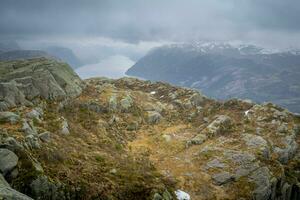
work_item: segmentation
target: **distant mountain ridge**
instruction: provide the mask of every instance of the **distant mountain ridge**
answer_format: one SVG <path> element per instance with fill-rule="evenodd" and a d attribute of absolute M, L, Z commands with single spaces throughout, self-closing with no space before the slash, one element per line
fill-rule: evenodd
<path fill-rule="evenodd" d="M 0 54 L 0 61 L 8 61 L 17 60 L 26 59 L 39 58 L 43 57 L 46 58 L 50 58 L 55 59 L 55 57 L 51 55 L 44 51 L 38 50 L 11 50 L 13 51 L 9 51 L 1 53 Z"/>
<path fill-rule="evenodd" d="M 51 55 L 52 55 L 64 61 L 65 61 L 75 69 L 83 65 L 83 64 L 80 60 L 74 53 L 71 49 L 63 47 L 55 46 L 51 46 L 44 49 L 44 51 L 45 51 Z"/>
<path fill-rule="evenodd" d="M 126 72 L 127 75 L 141 77 L 146 79 L 164 81 L 183 86 L 199 89 L 209 96 L 220 99 L 237 98 L 248 98 L 258 102 L 271 101 L 287 108 L 294 112 L 300 112 L 300 85 L 299 81 L 300 73 L 300 51 L 292 49 L 284 51 L 274 50 L 269 50 L 252 45 L 235 45 L 223 43 L 193 43 L 191 44 L 176 44 L 168 45 L 153 49 Z"/>
<path fill-rule="evenodd" d="M 83 64 L 80 60 L 74 53 L 71 49 L 65 47 L 57 46 L 51 46 L 43 48 L 39 48 L 34 50 L 32 49 L 23 49 L 19 46 L 17 42 L 13 41 L 0 41 L 0 61 L 8 61 L 26 59 L 39 58 L 43 57 L 46 58 L 55 59 L 59 61 L 63 61 L 68 63 L 71 67 L 75 69 L 83 65 Z"/>

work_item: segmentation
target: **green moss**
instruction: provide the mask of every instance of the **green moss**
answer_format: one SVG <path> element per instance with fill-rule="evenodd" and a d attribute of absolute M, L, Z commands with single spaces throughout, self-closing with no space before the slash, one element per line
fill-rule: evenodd
<path fill-rule="evenodd" d="M 96 155 L 95 158 L 96 161 L 102 163 L 106 160 L 105 159 L 104 157 L 100 155 Z"/>

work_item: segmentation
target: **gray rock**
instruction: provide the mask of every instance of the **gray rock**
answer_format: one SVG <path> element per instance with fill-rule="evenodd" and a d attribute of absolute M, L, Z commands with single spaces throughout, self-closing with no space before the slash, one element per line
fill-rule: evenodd
<path fill-rule="evenodd" d="M 10 172 L 16 167 L 18 162 L 18 158 L 16 154 L 13 152 L 7 149 L 0 149 L 0 168 L 1 172 L 5 175 Z"/>
<path fill-rule="evenodd" d="M 2 83 L 0 85 L 0 100 L 5 101 L 10 108 L 17 105 L 28 105 L 28 101 L 25 99 L 33 100 L 34 98 L 41 97 L 45 99 L 56 100 L 60 100 L 77 96 L 82 92 L 82 82 L 80 79 L 68 65 L 57 61 L 43 58 L 37 59 L 23 60 L 0 63 L 0 69 L 3 73 L 0 75 Z"/>
<path fill-rule="evenodd" d="M 279 133 L 287 133 L 288 131 L 288 127 L 286 123 L 284 123 L 280 125 L 277 130 Z"/>
<path fill-rule="evenodd" d="M 212 177 L 212 179 L 214 183 L 214 184 L 219 185 L 223 185 L 230 182 L 234 180 L 233 176 L 228 172 L 223 172 L 215 174 Z"/>
<path fill-rule="evenodd" d="M 1 173 L 0 174 L 0 188 L 3 187 L 10 187 L 10 186 Z"/>
<path fill-rule="evenodd" d="M 206 97 L 201 94 L 197 92 L 198 93 L 194 93 L 190 98 L 190 101 L 193 106 L 200 106 L 204 103 L 205 99 L 205 98 Z"/>
<path fill-rule="evenodd" d="M 208 162 L 207 163 L 205 168 L 207 169 L 214 168 L 219 168 L 221 169 L 225 167 L 226 165 L 219 160 L 218 159 L 214 159 Z"/>
<path fill-rule="evenodd" d="M 23 147 L 15 138 L 11 137 L 8 137 L 4 139 L 3 143 L 8 146 L 7 147 L 7 148 L 12 151 L 15 151 L 23 149 Z"/>
<path fill-rule="evenodd" d="M 199 134 L 197 135 L 193 138 L 191 140 L 187 141 L 187 146 L 194 145 L 199 145 L 203 143 L 207 140 L 207 136 L 204 134 Z"/>
<path fill-rule="evenodd" d="M 173 100 L 175 100 L 177 98 L 178 94 L 176 91 L 175 92 L 169 93 L 168 96 Z"/>
<path fill-rule="evenodd" d="M 269 152 L 268 144 L 267 141 L 260 136 L 255 135 L 251 134 L 244 134 L 243 133 L 242 138 L 245 142 L 248 147 L 252 149 L 257 150 L 266 158 L 268 158 L 270 153 Z"/>
<path fill-rule="evenodd" d="M 32 122 L 29 122 L 25 120 L 23 120 L 22 130 L 25 134 L 26 135 L 37 135 L 37 133 L 36 129 L 33 124 Z"/>
<path fill-rule="evenodd" d="M 15 81 L 9 81 L 11 82 L 0 83 L 0 100 L 1 104 L 0 111 L 5 111 L 12 107 L 14 107 L 20 104 L 21 105 L 30 105 L 30 104 L 26 99 L 24 94 L 18 89 L 17 84 Z"/>
<path fill-rule="evenodd" d="M 60 192 L 60 190 L 61 188 L 57 185 L 48 180 L 49 179 L 45 176 L 40 176 L 30 184 L 30 189 L 31 187 L 33 197 L 34 197 L 37 199 L 52 199 L 56 200 L 61 199 L 65 199 L 64 196 L 64 194 Z"/>
<path fill-rule="evenodd" d="M 160 122 L 162 118 L 162 116 L 160 115 L 161 114 L 155 111 L 148 111 L 148 123 L 152 124 L 156 124 Z"/>
<path fill-rule="evenodd" d="M 223 155 L 228 159 L 229 159 L 235 163 L 241 165 L 243 165 L 251 163 L 256 160 L 256 158 L 253 154 L 246 152 L 231 150 L 224 150 Z"/>
<path fill-rule="evenodd" d="M 284 148 L 276 147 L 275 146 L 274 151 L 277 155 L 278 153 L 278 159 L 281 163 L 286 164 L 289 160 L 293 158 L 298 148 L 298 144 L 295 140 L 295 136 L 291 135 L 290 136 L 286 136 L 283 140 L 282 143 L 286 145 L 285 146 Z"/>
<path fill-rule="evenodd" d="M 12 124 L 13 124 L 17 123 L 20 119 L 20 116 L 12 112 L 11 112 L 5 111 L 7 112 L 0 112 L 0 123 L 3 122 L 8 122 Z"/>
<path fill-rule="evenodd" d="M 33 200 L 33 199 L 11 188 L 9 184 L 6 181 L 2 175 L 1 173 L 0 175 L 0 199 L 7 200 Z"/>
<path fill-rule="evenodd" d="M 269 169 L 266 167 L 261 167 L 253 172 L 250 176 L 249 179 L 249 181 L 254 182 L 256 188 L 255 189 L 253 192 L 254 199 L 257 200 L 264 200 L 269 199 L 272 193 L 271 177 Z"/>
<path fill-rule="evenodd" d="M 115 112 L 117 109 L 118 104 L 117 100 L 117 96 L 116 95 L 112 95 L 109 100 L 109 109 L 111 112 Z"/>
<path fill-rule="evenodd" d="M 232 119 L 229 117 L 225 115 L 218 115 L 214 121 L 208 125 L 206 129 L 207 129 L 208 133 L 210 136 L 214 136 L 222 134 L 222 133 L 227 131 L 232 125 Z"/>
<path fill-rule="evenodd" d="M 43 110 L 40 108 L 35 108 L 37 109 L 32 109 L 30 112 L 26 113 L 26 117 L 30 119 L 37 119 L 35 120 L 41 121 L 41 117 L 43 116 Z"/>
<path fill-rule="evenodd" d="M 30 149 L 39 149 L 40 147 L 39 140 L 37 136 L 31 135 L 27 135 L 25 138 L 25 142 Z"/>
<path fill-rule="evenodd" d="M 45 132 L 44 132 L 38 135 L 40 140 L 44 142 L 49 142 L 51 139 L 51 133 L 47 131 Z"/>
<path fill-rule="evenodd" d="M 242 177 L 247 176 L 259 168 L 259 163 L 257 162 L 249 162 L 251 163 L 246 163 L 238 166 L 235 170 L 234 175 L 235 180 L 237 180 Z"/>
<path fill-rule="evenodd" d="M 133 105 L 133 100 L 128 94 L 127 96 L 122 99 L 121 99 L 120 103 L 121 111 L 124 112 L 129 112 L 129 110 Z"/>
<path fill-rule="evenodd" d="M 63 118 L 62 124 L 61 125 L 61 129 L 60 133 L 64 135 L 69 135 L 70 134 L 69 127 L 67 120 Z"/>

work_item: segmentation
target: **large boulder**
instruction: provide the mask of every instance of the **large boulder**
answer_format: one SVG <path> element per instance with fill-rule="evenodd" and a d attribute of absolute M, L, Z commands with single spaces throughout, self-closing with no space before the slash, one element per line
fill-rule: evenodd
<path fill-rule="evenodd" d="M 20 116 L 12 112 L 0 112 L 0 122 L 8 122 L 12 124 L 16 124 L 15 123 L 20 120 Z"/>
<path fill-rule="evenodd" d="M 162 118 L 161 114 L 155 111 L 148 111 L 148 123 L 152 124 L 156 124 L 160 122 Z"/>
<path fill-rule="evenodd" d="M 33 200 L 33 199 L 15 190 L 11 188 L 2 175 L 0 173 L 0 199 L 7 200 Z"/>
<path fill-rule="evenodd" d="M 232 124 L 232 120 L 229 116 L 223 115 L 218 115 L 214 121 L 208 125 L 206 129 L 208 133 L 209 136 L 214 136 L 222 134 L 228 131 L 231 127 L 233 123 Z"/>
<path fill-rule="evenodd" d="M 42 58 L 35 59 L 14 61 L 4 62 L 0 62 L 0 109 L 4 110 L 17 105 L 26 105 L 30 104 L 29 101 L 39 97 L 51 100 L 62 100 L 71 97 L 78 96 L 82 90 L 82 81 L 67 64 L 54 60 Z"/>
<path fill-rule="evenodd" d="M 7 149 L 0 149 L 0 171 L 5 175 L 11 171 L 16 167 L 18 162 L 18 158 L 16 154 L 13 152 Z"/>

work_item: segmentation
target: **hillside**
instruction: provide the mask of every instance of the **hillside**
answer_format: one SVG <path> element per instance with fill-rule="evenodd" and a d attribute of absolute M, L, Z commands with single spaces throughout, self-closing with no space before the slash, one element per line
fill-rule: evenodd
<path fill-rule="evenodd" d="M 0 52 L 0 61 L 9 61 L 18 60 L 27 59 L 40 58 L 44 57 L 45 58 L 53 59 L 55 58 L 44 51 L 36 50 L 13 50 L 11 51 Z"/>
<path fill-rule="evenodd" d="M 18 61 L 0 62 L 0 143 L 0 199 L 48 199 L 59 200 L 64 199 L 155 200 L 254 199 L 258 200 L 271 199 L 299 199 L 300 195 L 299 181 L 300 177 L 299 151 L 300 119 L 288 111 L 272 103 L 256 104 L 243 100 L 234 99 L 222 102 L 207 97 L 195 90 L 180 87 L 161 82 L 144 81 L 132 78 L 113 79 L 101 78 L 81 80 L 68 65 L 54 60 L 42 58 Z"/>
<path fill-rule="evenodd" d="M 44 50 L 51 55 L 55 56 L 55 57 L 60 59 L 68 63 L 74 69 L 75 69 L 83 65 L 83 64 L 79 59 L 74 53 L 71 49 L 63 47 L 55 46 L 51 46 L 44 49 Z"/>
<path fill-rule="evenodd" d="M 248 99 L 258 102 L 270 101 L 287 108 L 293 112 L 300 112 L 300 86 L 299 82 L 300 72 L 300 55 L 299 51 L 287 51 L 283 52 L 277 51 L 270 51 L 251 45 L 235 45 L 214 43 L 188 44 L 169 45 L 154 49 L 141 59 L 132 67 L 127 71 L 127 75 L 139 77 L 146 79 L 160 81 L 164 81 L 181 86 L 196 88 L 200 90 L 207 95 L 214 98 L 221 99 L 239 98 Z"/>
<path fill-rule="evenodd" d="M 74 53 L 71 49 L 63 47 L 57 46 L 49 46 L 40 50 L 23 49 L 14 41 L 0 41 L 0 61 L 9 61 L 27 59 L 42 58 L 42 57 L 50 59 L 55 59 L 59 61 L 63 61 L 67 63 L 73 68 L 75 69 L 83 65 L 83 64 L 80 60 Z"/>

